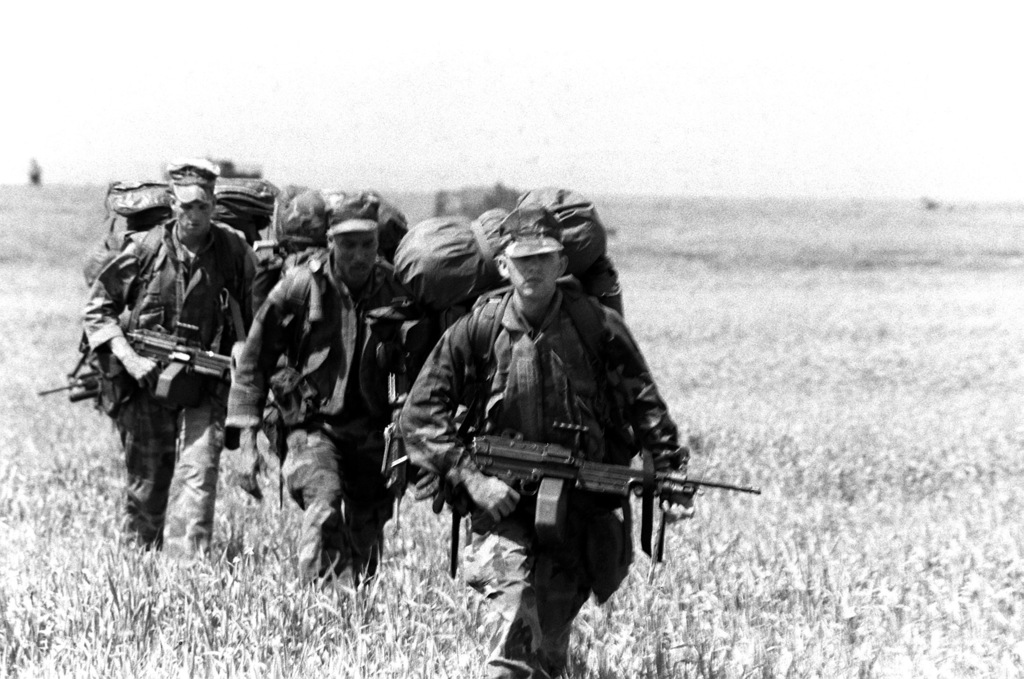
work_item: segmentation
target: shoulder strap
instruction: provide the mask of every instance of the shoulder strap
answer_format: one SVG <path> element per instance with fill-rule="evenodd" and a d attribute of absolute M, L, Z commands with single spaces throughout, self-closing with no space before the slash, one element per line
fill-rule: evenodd
<path fill-rule="evenodd" d="M 130 242 L 134 244 L 136 249 L 136 256 L 139 262 L 139 289 L 133 304 L 128 324 L 128 330 L 133 330 L 137 327 L 138 316 L 141 311 L 140 302 L 145 294 L 151 282 L 154 271 L 161 267 L 167 255 L 163 243 L 164 230 L 158 226 L 146 231 L 142 236 L 132 237 Z"/>
<path fill-rule="evenodd" d="M 511 291 L 503 289 L 500 293 L 496 292 L 478 303 L 477 323 L 471 329 L 474 352 L 474 356 L 481 357 L 480 367 L 488 366 L 492 361 L 494 345 L 501 328 L 501 323 L 512 295 Z"/>
<path fill-rule="evenodd" d="M 598 302 L 574 286 L 570 285 L 559 286 L 563 296 L 564 308 L 570 317 L 585 349 L 593 364 L 603 372 L 607 370 L 607 353 L 604 349 L 607 337 L 607 330 L 605 326 L 603 312 Z"/>
<path fill-rule="evenodd" d="M 239 276 L 238 266 L 244 251 L 239 246 L 245 240 L 236 234 L 228 232 L 228 227 L 223 227 L 215 223 L 211 228 L 214 240 L 213 244 L 215 257 L 218 267 L 224 276 L 226 285 L 232 298 L 236 297 L 234 292 Z"/>
<path fill-rule="evenodd" d="M 481 428 L 482 409 L 489 386 L 493 380 L 495 371 L 494 346 L 501 329 L 501 323 L 512 294 L 510 290 L 502 289 L 478 301 L 473 310 L 474 318 L 470 319 L 467 330 L 470 334 L 475 364 L 475 382 L 469 386 L 471 392 L 467 412 L 459 431 L 459 435 L 462 439 L 467 436 L 471 427 Z"/>
<path fill-rule="evenodd" d="M 322 320 L 323 316 L 322 288 L 318 278 L 322 271 L 322 266 L 313 258 L 306 261 L 298 263 L 283 274 L 283 280 L 287 280 L 286 297 L 288 303 L 297 307 L 303 307 L 307 309 L 305 321 L 307 325 Z"/>

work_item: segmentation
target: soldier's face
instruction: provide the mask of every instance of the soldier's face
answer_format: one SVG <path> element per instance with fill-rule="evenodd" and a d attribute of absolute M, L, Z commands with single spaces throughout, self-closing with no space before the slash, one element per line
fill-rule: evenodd
<path fill-rule="evenodd" d="M 545 301 L 554 295 L 558 279 L 564 272 L 568 261 L 559 251 L 514 258 L 502 256 L 499 261 L 499 270 L 510 282 L 517 293 L 523 298 L 540 301 Z"/>
<path fill-rule="evenodd" d="M 213 200 L 200 200 L 185 202 L 175 199 L 173 207 L 177 224 L 179 239 L 188 240 L 204 237 L 210 228 L 214 207 Z"/>
<path fill-rule="evenodd" d="M 368 280 L 377 256 L 378 238 L 376 231 L 338 234 L 332 237 L 331 242 L 335 273 L 348 288 L 361 288 Z"/>

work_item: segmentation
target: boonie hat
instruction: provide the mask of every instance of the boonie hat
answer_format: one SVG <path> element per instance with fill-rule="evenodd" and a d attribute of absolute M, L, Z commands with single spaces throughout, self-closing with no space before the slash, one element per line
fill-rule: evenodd
<path fill-rule="evenodd" d="M 377 231 L 378 226 L 378 213 L 380 205 L 380 198 L 372 192 L 361 192 L 332 205 L 328 213 L 328 238 L 343 233 L 365 233 Z"/>
<path fill-rule="evenodd" d="M 541 205 L 520 204 L 502 221 L 502 232 L 510 239 L 503 253 L 511 258 L 526 257 L 553 252 L 561 252 L 564 248 L 557 236 L 559 232 L 548 223 L 547 213 Z"/>
<path fill-rule="evenodd" d="M 179 161 L 168 165 L 167 172 L 174 195 L 182 203 L 189 203 L 199 201 L 211 202 L 216 181 L 220 173 L 218 167 L 206 159 L 199 158 Z"/>

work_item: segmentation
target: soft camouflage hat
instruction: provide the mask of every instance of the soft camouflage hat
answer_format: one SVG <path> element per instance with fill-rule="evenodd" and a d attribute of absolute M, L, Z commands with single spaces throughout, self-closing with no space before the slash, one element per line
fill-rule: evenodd
<path fill-rule="evenodd" d="M 375 232 L 378 227 L 378 215 L 380 204 L 380 199 L 375 193 L 365 191 L 346 198 L 330 208 L 328 215 L 328 227 L 327 236 L 331 237 L 344 233 L 360 233 Z"/>
<path fill-rule="evenodd" d="M 276 239 L 280 242 L 299 242 L 312 245 L 325 246 L 327 241 L 327 208 L 324 198 L 318 190 L 308 189 L 299 193 L 279 207 Z"/>
<path fill-rule="evenodd" d="M 168 165 L 167 172 L 174 195 L 182 203 L 187 203 L 199 201 L 212 201 L 214 194 L 214 187 L 220 172 L 218 167 L 206 159 L 199 158 L 180 161 Z"/>
<path fill-rule="evenodd" d="M 542 206 L 534 204 L 519 204 L 503 221 L 501 227 L 502 233 L 509 239 L 503 253 L 509 258 L 525 257 L 553 252 L 560 252 L 564 249 L 559 238 L 559 230 L 549 222 L 547 211 Z"/>

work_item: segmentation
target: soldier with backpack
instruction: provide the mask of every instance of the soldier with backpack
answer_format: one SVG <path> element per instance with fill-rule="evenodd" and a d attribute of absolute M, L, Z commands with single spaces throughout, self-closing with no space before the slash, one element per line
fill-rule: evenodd
<path fill-rule="evenodd" d="M 262 305 L 239 357 L 229 397 L 227 425 L 241 430 L 241 455 L 251 461 L 258 457 L 255 434 L 264 416 L 268 393 L 272 393 L 287 437 L 287 454 L 281 469 L 289 494 L 304 511 L 299 542 L 299 567 L 305 582 L 341 578 L 357 584 L 377 571 L 383 542 L 383 526 L 392 516 L 395 491 L 389 488 L 381 468 L 384 455 L 384 431 L 391 420 L 393 404 L 389 398 L 389 377 L 400 371 L 388 362 L 401 353 L 383 345 L 372 329 L 373 311 L 388 306 L 401 307 L 409 294 L 395 279 L 393 268 L 378 255 L 379 199 L 370 192 L 350 196 L 332 206 L 327 215 L 329 247 L 288 269 Z"/>
<path fill-rule="evenodd" d="M 204 159 L 169 166 L 172 218 L 148 231 L 133 234 L 123 249 L 99 271 L 83 311 L 83 327 L 90 348 L 104 367 L 105 408 L 114 419 L 124 448 L 127 471 L 125 532 L 145 548 L 168 547 L 187 554 L 205 551 L 210 547 L 220 453 L 223 443 L 227 386 L 222 380 L 198 374 L 171 374 L 173 367 L 141 354 L 129 339 L 145 334 L 220 357 L 229 354 L 234 343 L 243 340 L 251 320 L 250 294 L 255 256 L 239 232 L 213 222 L 217 169 Z M 178 388 L 161 392 L 171 376 Z"/>
<path fill-rule="evenodd" d="M 558 280 L 569 264 L 549 212 L 537 204 L 520 204 L 505 220 L 502 229 L 511 239 L 498 259 L 499 270 L 512 287 L 483 297 L 470 313 L 454 323 L 433 350 L 410 391 L 399 423 L 411 461 L 439 478 L 453 506 L 466 505 L 472 512 L 474 536 L 466 558 L 468 583 L 486 597 L 495 612 L 487 632 L 492 642 L 488 677 L 554 676 L 565 667 L 572 621 L 591 593 L 602 603 L 621 585 L 633 557 L 627 503 L 621 498 L 578 489 L 567 490 L 562 541 L 554 544 L 539 538 L 534 515 L 540 496 L 490 475 L 475 464 L 467 434 L 508 436 L 539 444 L 556 444 L 587 461 L 627 465 L 642 447 L 652 469 L 679 469 L 686 464 L 686 451 L 678 446 L 677 431 L 639 350 L 619 314 L 582 292 L 578 284 L 566 285 Z M 691 496 L 686 494 L 674 516 L 692 515 Z"/>

